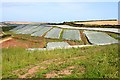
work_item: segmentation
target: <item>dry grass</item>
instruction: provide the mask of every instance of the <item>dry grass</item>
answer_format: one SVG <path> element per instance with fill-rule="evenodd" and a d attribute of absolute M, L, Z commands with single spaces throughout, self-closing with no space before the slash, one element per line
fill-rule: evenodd
<path fill-rule="evenodd" d="M 94 25 L 118 25 L 118 21 L 93 21 L 91 22 L 77 22 L 74 24 L 81 24 Z"/>

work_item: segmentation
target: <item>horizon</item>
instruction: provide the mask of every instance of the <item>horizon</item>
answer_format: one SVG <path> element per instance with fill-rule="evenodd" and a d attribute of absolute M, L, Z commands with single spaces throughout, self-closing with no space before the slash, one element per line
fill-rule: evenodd
<path fill-rule="evenodd" d="M 30 22 L 62 22 L 79 21 L 98 20 L 102 20 L 117 19 L 118 21 L 118 3 L 116 2 L 41 2 L 37 3 L 23 2 L 10 2 L 6 3 L 3 3 L 2 6 L 2 22 L 7 21 L 13 21 Z"/>
<path fill-rule="evenodd" d="M 94 20 L 79 20 L 78 22 L 82 22 L 82 21 L 120 21 L 118 19 L 104 19 L 104 20 L 100 20 L 100 19 L 99 20 L 94 19 Z M 49 22 L 35 22 L 35 21 L 2 21 L 2 22 L 33 22 L 34 23 L 35 22 L 35 23 L 49 23 Z M 66 22 L 77 22 L 77 21 L 66 21 Z M 60 22 L 55 22 L 55 23 L 60 23 Z M 52 22 L 50 22 L 51 24 Z M 62 21 L 61 23 L 63 23 Z M 54 22 L 53 23 L 54 23 Z"/>

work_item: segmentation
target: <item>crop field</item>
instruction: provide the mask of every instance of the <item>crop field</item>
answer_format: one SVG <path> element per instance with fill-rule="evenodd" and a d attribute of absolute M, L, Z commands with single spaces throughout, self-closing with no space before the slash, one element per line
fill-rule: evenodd
<path fill-rule="evenodd" d="M 60 48 L 64 48 L 68 46 L 71 46 L 66 42 L 50 42 L 48 43 L 46 48 L 49 50 L 50 49 Z"/>
<path fill-rule="evenodd" d="M 20 31 L 23 31 L 33 26 L 31 25 L 28 25 L 24 26 L 24 27 L 19 29 L 13 32 L 20 33 L 22 32 Z"/>
<path fill-rule="evenodd" d="M 0 43 L 2 50 L 2 77 L 5 78 L 119 78 L 118 73 L 119 65 L 118 60 L 119 62 L 118 52 L 119 54 L 118 47 L 118 40 L 120 40 L 118 36 L 119 34 L 109 32 L 93 31 L 84 30 L 76 29 L 69 29 L 43 25 L 27 25 L 23 26 L 21 25 L 9 31 L 4 32 L 4 34 L 2 33 L 4 35 L 10 35 L 10 39 L 6 41 Z M 71 46 L 79 46 L 87 46 L 87 47 L 66 48 L 64 47 Z M 30 48 L 34 50 L 29 50 Z M 109 44 L 111 45 L 106 45 Z"/>
<path fill-rule="evenodd" d="M 63 35 L 63 37 L 62 38 L 66 40 L 82 40 L 80 38 L 80 34 L 79 30 L 64 30 Z"/>
<path fill-rule="evenodd" d="M 118 25 L 118 21 L 117 20 L 115 21 L 96 21 L 84 22 L 75 22 L 75 24 L 83 24 L 96 25 Z"/>
<path fill-rule="evenodd" d="M 33 26 L 25 30 L 20 32 L 21 34 L 25 34 L 33 29 L 39 27 L 37 26 Z"/>
<path fill-rule="evenodd" d="M 38 26 L 38 27 L 33 29 L 26 32 L 26 34 L 31 34 L 35 32 L 39 31 L 43 28 L 45 27 L 42 26 Z"/>
<path fill-rule="evenodd" d="M 17 33 L 21 34 L 25 34 L 27 32 L 32 30 L 33 29 L 39 27 L 35 25 L 28 25 L 22 28 L 17 30 Z"/>
<path fill-rule="evenodd" d="M 22 25 L 18 26 L 15 28 L 9 31 L 15 31 L 24 27 L 26 25 Z"/>
<path fill-rule="evenodd" d="M 118 43 L 118 40 L 115 39 L 111 37 L 105 33 L 101 32 L 88 31 L 84 31 L 85 34 L 90 42 L 91 43 L 95 45 L 103 45 L 107 44 Z"/>
<path fill-rule="evenodd" d="M 39 31 L 38 31 L 34 33 L 30 35 L 32 36 L 42 36 L 53 27 L 45 27 L 43 28 Z"/>
<path fill-rule="evenodd" d="M 60 38 L 60 36 L 62 29 L 56 28 L 54 28 L 48 32 L 45 36 L 45 38 L 49 38 L 58 39 Z"/>

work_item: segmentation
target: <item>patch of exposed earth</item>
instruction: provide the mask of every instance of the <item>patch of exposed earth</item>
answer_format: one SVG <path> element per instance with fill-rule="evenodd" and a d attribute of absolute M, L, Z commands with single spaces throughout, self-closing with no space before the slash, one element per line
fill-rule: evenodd
<path fill-rule="evenodd" d="M 53 59 L 44 61 L 39 64 L 35 65 L 30 65 L 24 68 L 13 71 L 12 70 L 12 74 L 16 74 L 19 78 L 30 78 L 36 75 L 34 74 L 40 71 L 38 70 L 40 69 L 44 70 L 48 68 L 48 65 L 55 63 L 57 64 L 55 64 L 56 66 L 61 65 L 65 63 L 69 62 L 70 59 L 71 60 L 82 59 L 86 59 L 86 57 L 84 56 L 80 56 L 78 57 L 69 58 L 69 60 L 68 59 L 67 61 L 65 60 L 60 61 L 62 60 L 60 59 Z M 44 77 L 49 78 L 58 76 L 59 78 L 61 74 L 62 75 L 68 75 L 72 74 L 72 70 L 70 69 L 74 69 L 74 66 L 70 66 L 60 71 L 55 72 L 57 71 L 53 72 L 55 71 L 51 71 L 51 72 L 44 75 Z"/>

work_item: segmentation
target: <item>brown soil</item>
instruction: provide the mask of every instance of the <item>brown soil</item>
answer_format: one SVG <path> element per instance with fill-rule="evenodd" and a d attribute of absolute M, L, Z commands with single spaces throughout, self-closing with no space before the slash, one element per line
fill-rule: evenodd
<path fill-rule="evenodd" d="M 71 58 L 70 57 L 68 61 L 64 61 L 65 60 L 61 61 L 61 58 L 54 59 L 46 60 L 42 62 L 40 62 L 40 64 L 35 65 L 31 65 L 24 67 L 26 68 L 20 68 L 22 69 L 15 70 L 10 73 L 12 73 L 18 76 L 20 77 L 18 78 L 25 78 L 29 77 L 30 78 L 36 75 L 34 74 L 40 70 L 38 69 L 40 69 L 44 70 L 48 68 L 48 66 L 46 66 L 52 64 L 53 63 L 57 63 L 54 65 L 58 66 L 56 65 L 61 65 L 65 63 L 69 62 L 70 59 L 71 61 L 71 59 L 75 60 L 73 59 L 86 59 L 86 56 L 78 56 L 80 57 L 75 57 Z M 60 75 L 68 75 L 72 74 L 72 69 L 76 68 L 74 67 L 76 66 L 70 66 L 66 68 L 59 71 L 54 71 L 54 70 L 49 73 L 48 73 L 43 76 L 47 78 L 52 77 L 56 77 L 54 76 L 60 77 Z M 83 73 L 84 72 L 84 68 L 80 67 L 80 72 Z M 42 65 L 42 64 L 48 64 L 47 65 Z"/>
<path fill-rule="evenodd" d="M 0 44 L 1 46 L 2 44 L 2 48 L 16 47 L 29 48 L 33 48 L 31 47 L 36 48 L 43 48 L 44 46 L 44 42 L 41 42 L 43 41 L 36 43 L 37 42 L 28 41 L 24 41 L 23 39 L 23 41 L 16 39 L 11 39 L 6 41 L 5 41 Z"/>
<path fill-rule="evenodd" d="M 84 33 L 82 32 L 84 31 L 80 31 L 80 35 L 82 42 L 83 40 L 84 45 L 89 44 L 89 42 L 88 42 L 86 37 Z"/>
<path fill-rule="evenodd" d="M 40 66 L 40 64 L 50 64 L 58 60 L 61 60 L 59 59 L 50 59 L 52 60 L 48 60 L 44 61 L 38 65 L 34 66 L 36 65 L 32 65 L 25 67 L 27 68 L 17 69 L 19 70 L 12 71 L 12 73 L 17 75 L 18 76 L 20 77 L 18 78 L 23 78 L 30 77 L 34 76 L 34 73 L 36 73 L 38 69 L 46 69 L 48 67 L 43 65 Z"/>
<path fill-rule="evenodd" d="M 29 75 L 33 74 L 38 71 L 36 70 L 40 67 L 38 66 L 36 66 L 32 68 L 28 70 L 29 71 L 25 74 L 18 77 L 21 78 L 25 78 Z"/>
<path fill-rule="evenodd" d="M 68 75 L 72 74 L 73 69 L 72 71 L 72 69 L 76 68 L 74 66 L 70 66 L 66 68 L 59 71 L 53 71 L 44 75 L 46 77 L 44 78 L 49 78 L 60 77 L 60 75 Z"/>
<path fill-rule="evenodd" d="M 75 42 L 70 40 L 63 40 L 66 42 L 71 45 L 81 45 L 83 44 L 79 42 Z"/>
<path fill-rule="evenodd" d="M 3 41 L 5 42 L 1 43 L 2 47 L 3 48 L 16 47 L 25 47 L 23 48 L 29 47 L 24 43 L 19 42 L 14 39 L 9 39 L 11 40 Z"/>
<path fill-rule="evenodd" d="M 62 76 L 70 75 L 73 74 L 73 69 L 77 68 L 75 67 L 77 66 L 68 66 L 68 67 L 63 69 L 59 71 L 52 71 L 44 75 L 45 78 L 53 78 L 57 77 L 58 78 L 62 78 Z M 80 67 L 79 69 L 78 69 L 81 74 L 84 74 L 85 72 L 85 67 L 81 66 Z"/>
<path fill-rule="evenodd" d="M 53 71 L 44 75 L 45 78 L 52 78 L 56 76 L 58 76 L 58 74 L 55 74 L 57 73 Z"/>

